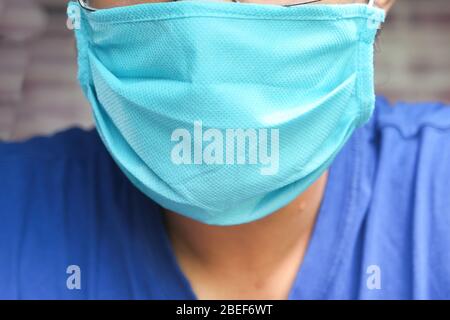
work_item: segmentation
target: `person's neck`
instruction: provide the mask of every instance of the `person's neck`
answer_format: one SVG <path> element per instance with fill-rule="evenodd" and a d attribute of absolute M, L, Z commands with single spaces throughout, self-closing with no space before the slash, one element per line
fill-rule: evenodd
<path fill-rule="evenodd" d="M 277 276 L 277 269 L 288 284 L 281 290 L 286 295 L 302 261 L 309 241 L 324 192 L 328 174 L 324 174 L 302 194 L 289 204 L 276 212 L 262 219 L 246 224 L 231 226 L 213 226 L 204 224 L 172 212 L 166 211 L 166 225 L 173 248 L 181 268 L 191 281 L 194 291 L 202 291 L 201 289 L 195 290 L 196 285 L 192 283 L 201 278 L 205 275 L 236 278 L 237 275 L 243 275 L 243 279 L 254 279 L 256 287 L 267 285 L 262 283 L 271 275 Z"/>

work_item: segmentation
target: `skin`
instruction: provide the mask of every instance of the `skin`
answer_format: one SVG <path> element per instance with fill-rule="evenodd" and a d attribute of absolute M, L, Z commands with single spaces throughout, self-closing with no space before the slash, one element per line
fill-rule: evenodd
<path fill-rule="evenodd" d="M 166 228 L 176 257 L 182 271 L 188 279 L 198 299 L 286 299 L 300 267 L 310 239 L 325 189 L 328 173 L 325 173 L 304 192 L 289 204 L 276 212 L 260 220 L 236 226 L 213 226 L 204 224 L 170 211 L 165 211 Z M 164 2 L 157 0 L 93 0 L 89 4 L 96 8 L 106 8 L 152 2 Z M 284 5 L 302 2 L 306 0 L 241 0 L 241 2 Z M 362 0 L 325 0 L 318 3 L 325 4 L 368 3 Z M 375 5 L 389 11 L 396 0 L 376 0 Z"/>

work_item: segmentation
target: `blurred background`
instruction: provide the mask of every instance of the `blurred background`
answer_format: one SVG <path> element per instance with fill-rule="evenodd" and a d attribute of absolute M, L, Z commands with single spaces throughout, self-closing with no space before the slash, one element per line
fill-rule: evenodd
<path fill-rule="evenodd" d="M 34 135 L 49 134 L 68 127 L 77 126 L 87 128 L 92 126 L 92 120 L 88 104 L 82 94 L 76 79 L 76 65 L 73 32 L 66 28 L 66 17 L 65 13 L 67 0 L 0 0 L 0 140 L 22 140 Z M 398 0 L 390 14 L 381 34 L 377 47 L 376 60 L 377 73 L 376 84 L 378 94 L 384 95 L 392 101 L 442 101 L 450 104 L 450 0 Z"/>

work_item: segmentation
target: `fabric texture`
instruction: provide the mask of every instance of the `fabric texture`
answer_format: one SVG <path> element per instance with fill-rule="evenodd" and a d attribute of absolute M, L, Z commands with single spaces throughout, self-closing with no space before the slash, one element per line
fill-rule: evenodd
<path fill-rule="evenodd" d="M 50 137 L 38 137 L 22 143 L 0 143 L 0 299 L 196 299 L 190 284 L 178 266 L 165 230 L 160 207 L 135 187 L 115 164 L 96 132 L 72 129 Z M 290 299 L 450 299 L 450 201 L 448 185 L 450 178 L 450 108 L 436 103 L 409 104 L 400 103 L 393 107 L 383 98 L 378 98 L 374 116 L 369 123 L 355 132 L 331 165 L 325 193 L 307 252 L 290 293 Z M 69 276 L 66 272 L 69 265 L 78 265 L 81 271 L 81 289 L 69 290 L 65 284 Z M 371 274 L 366 271 L 372 266 L 378 266 L 381 273 L 380 289 L 369 289 L 367 282 Z"/>
<path fill-rule="evenodd" d="M 290 202 L 324 172 L 355 129 L 365 123 L 372 113 L 374 103 L 373 44 L 377 28 L 384 17 L 384 10 L 364 5 L 322 5 L 289 7 L 247 4 L 187 1 L 183 2 L 155 3 L 107 9 L 91 12 L 83 10 L 73 3 L 69 5 L 68 13 L 80 12 L 80 27 L 76 30 L 80 83 L 92 106 L 100 136 L 117 163 L 136 186 L 161 206 L 205 223 L 223 225 L 239 224 L 262 218 Z M 181 163 L 174 162 L 172 156 L 177 141 L 174 132 L 181 130 L 194 131 L 193 125 L 201 122 L 203 135 L 188 142 L 189 150 L 188 160 Z M 271 134 L 266 144 L 259 143 L 265 137 L 257 136 L 258 144 L 247 142 L 243 151 L 234 145 L 236 138 L 223 140 L 228 129 L 279 132 L 276 141 Z M 192 154 L 198 146 L 202 156 L 214 141 L 215 159 L 212 163 L 197 162 Z M 271 174 L 262 173 L 267 167 L 261 159 L 261 152 L 278 150 L 273 164 L 277 169 Z M 256 148 L 257 159 L 250 164 L 250 148 Z M 231 150 L 230 162 L 223 156 Z M 211 136 L 209 142 L 203 141 L 209 132 Z M 239 163 L 239 155 L 244 155 L 244 163 Z"/>

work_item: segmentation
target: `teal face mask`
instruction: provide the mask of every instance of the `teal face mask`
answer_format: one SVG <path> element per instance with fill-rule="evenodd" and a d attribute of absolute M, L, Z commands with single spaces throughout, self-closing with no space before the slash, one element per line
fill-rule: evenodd
<path fill-rule="evenodd" d="M 129 179 L 143 192 L 163 207 L 204 223 L 220 225 L 241 224 L 259 219 L 286 205 L 299 195 L 325 171 L 354 130 L 368 121 L 374 106 L 373 45 L 378 26 L 384 20 L 384 11 L 368 5 L 309 5 L 294 7 L 267 5 L 185 1 L 147 4 L 99 10 L 91 13 L 72 2 L 69 7 L 70 19 L 78 19 L 76 27 L 80 83 L 92 107 L 98 132 L 112 156 Z"/>

